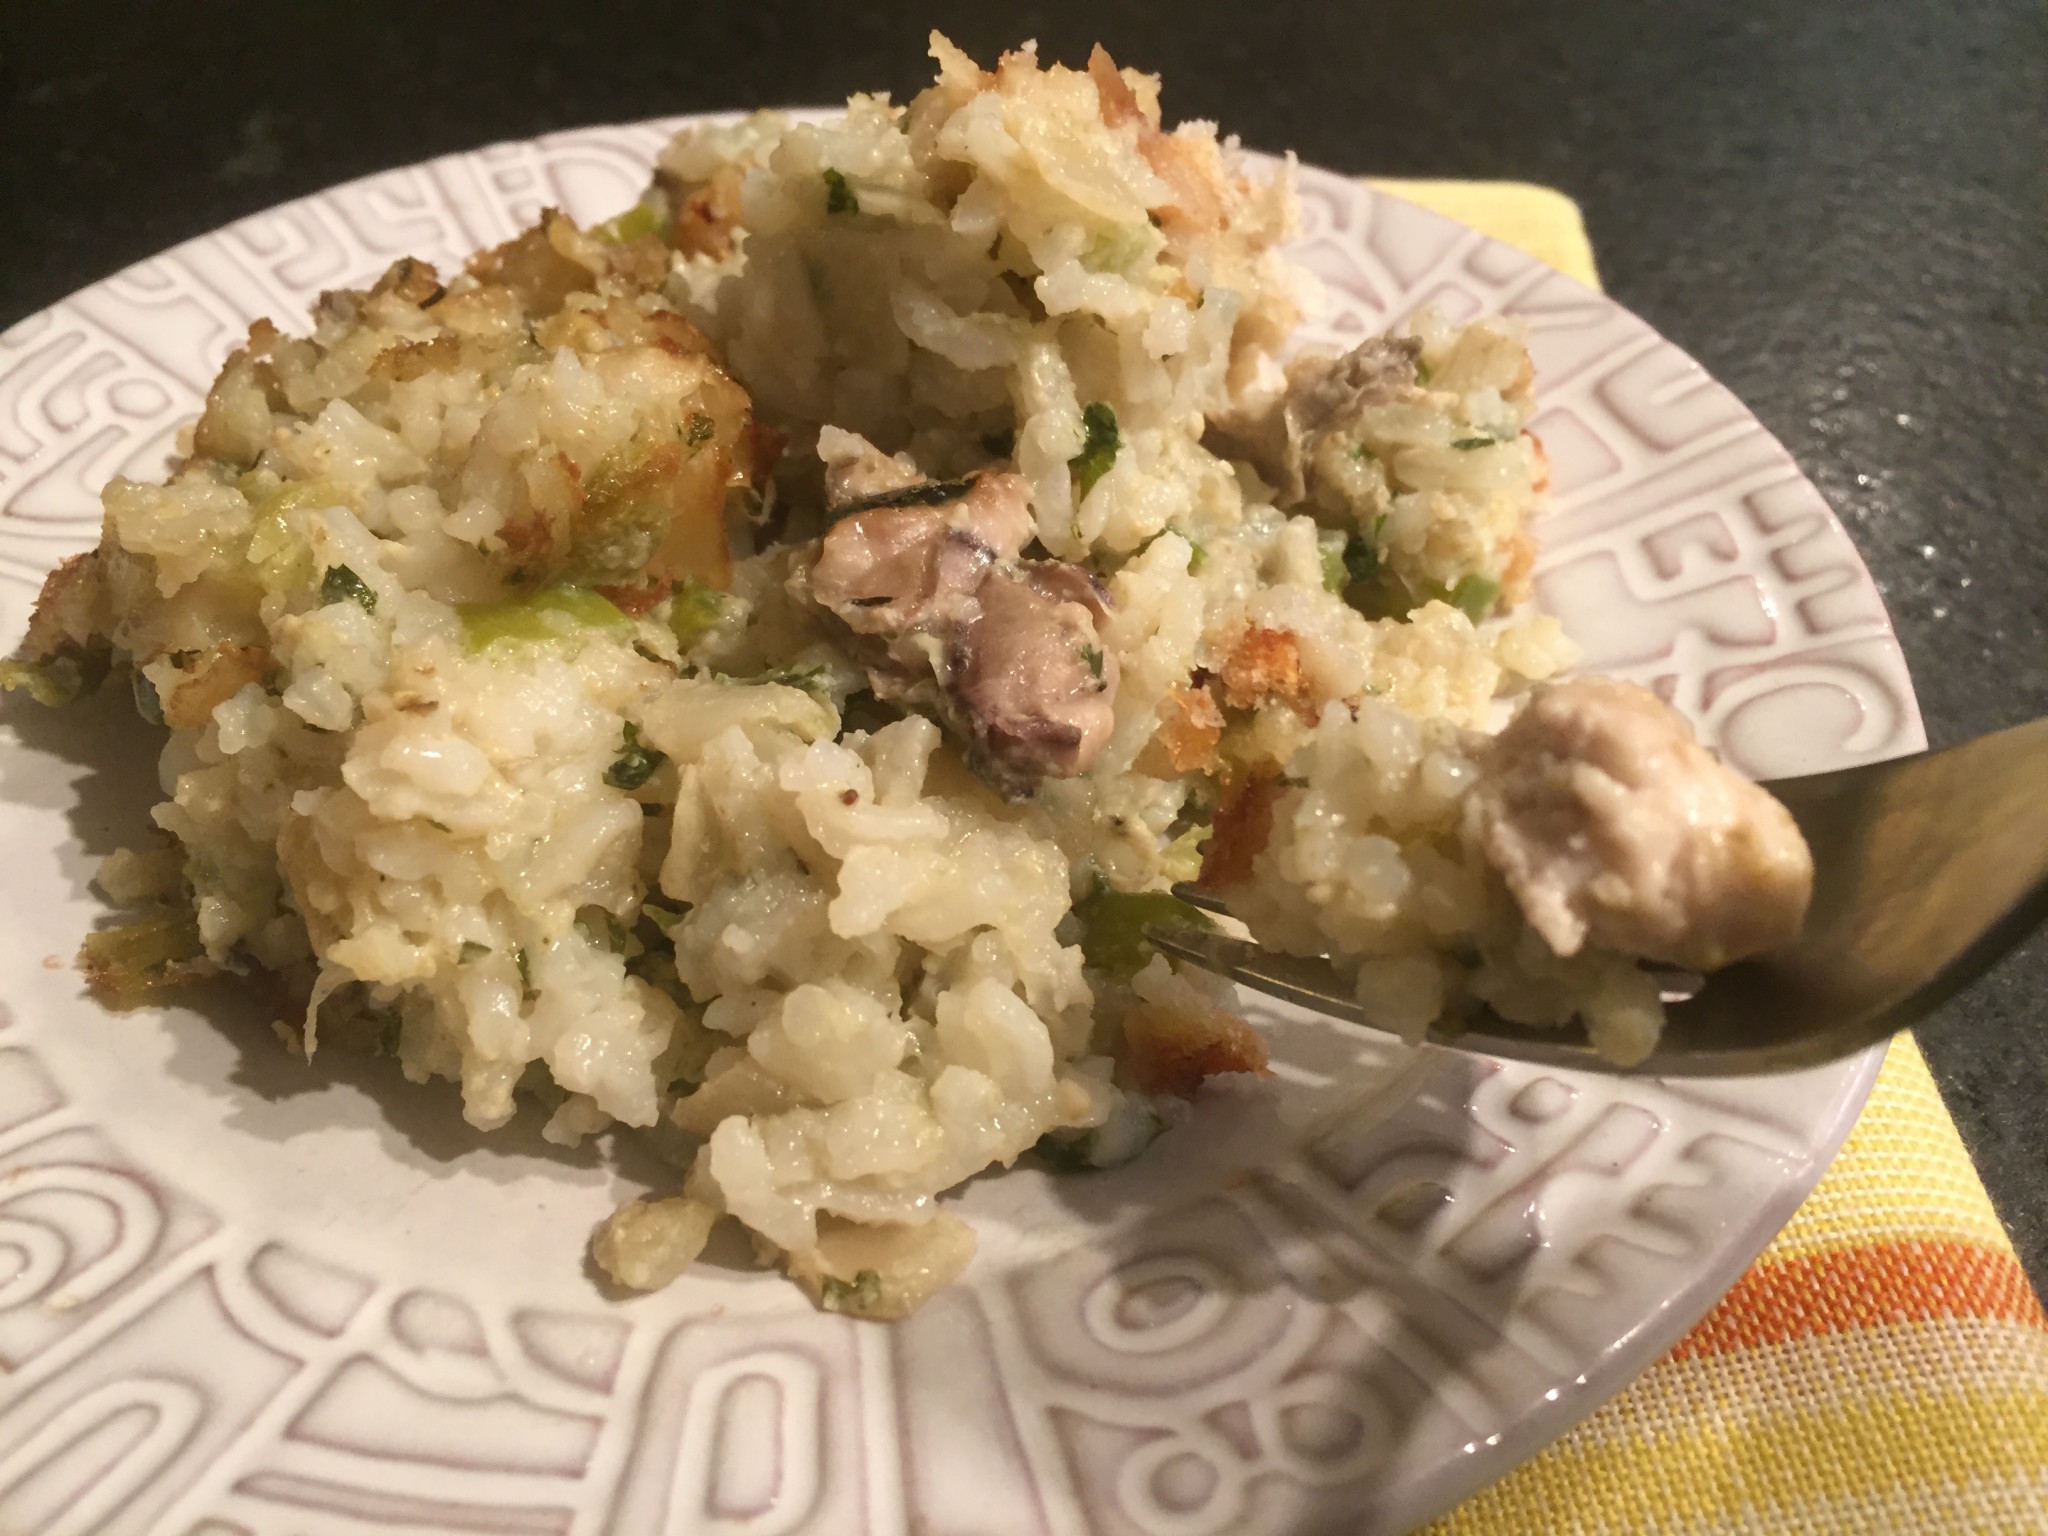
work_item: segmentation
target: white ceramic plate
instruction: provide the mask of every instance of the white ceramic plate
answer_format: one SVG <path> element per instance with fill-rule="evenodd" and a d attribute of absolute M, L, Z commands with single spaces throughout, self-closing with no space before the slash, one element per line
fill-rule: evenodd
<path fill-rule="evenodd" d="M 976 1180 L 958 1201 L 983 1238 L 968 1279 L 901 1326 L 816 1314 L 787 1283 L 723 1249 L 670 1291 L 620 1304 L 598 1294 L 582 1253 L 587 1230 L 641 1181 L 630 1148 L 562 1155 L 522 1123 L 488 1140 L 461 1126 L 452 1089 L 407 1087 L 385 1062 L 294 1064 L 254 1018 L 106 1014 L 87 1001 L 67 960 L 102 910 L 87 886 L 96 858 L 138 825 L 154 770 L 118 743 L 120 700 L 55 717 L 13 701 L 0 718 L 0 832 L 12 922 L 0 982 L 0 1531 L 201 1533 L 927 1533 L 931 1536 L 1399 1531 L 1447 1507 L 1562 1431 L 1658 1357 L 1728 1286 L 1810 1189 L 1864 1100 L 1875 1056 L 1784 1079 L 1714 1086 L 1584 1078 L 1430 1052 L 1399 1064 L 1383 1040 L 1324 1022 L 1271 1014 L 1277 1078 L 1219 1092 L 1129 1169 L 1061 1180 L 1027 1169 Z M 1760 777 L 1892 755 L 1923 744 L 1914 699 L 1877 592 L 1824 501 L 1732 396 L 1629 313 L 1502 244 L 1337 176 L 1305 171 L 1302 256 L 1336 300 L 1327 338 L 1356 338 L 1429 303 L 1460 319 L 1500 310 L 1528 319 L 1557 494 L 1537 586 L 1597 668 L 1655 685 Z M 556 204 L 587 220 L 627 205 L 672 122 L 566 133 L 372 177 L 235 224 L 91 287 L 0 337 L 0 631 L 19 634 L 42 571 L 98 534 L 97 490 L 112 473 L 155 476 L 219 363 L 254 316 L 296 320 L 319 289 L 364 283 L 403 253 L 452 266 Z"/>

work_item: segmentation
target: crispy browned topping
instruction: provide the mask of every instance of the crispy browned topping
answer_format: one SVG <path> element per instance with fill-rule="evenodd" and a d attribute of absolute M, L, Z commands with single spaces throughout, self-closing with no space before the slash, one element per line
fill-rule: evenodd
<path fill-rule="evenodd" d="M 1212 772 L 1217 765 L 1216 750 L 1225 725 L 1223 713 L 1210 693 L 1205 688 L 1181 687 L 1171 690 L 1160 705 L 1157 730 L 1137 763 L 1138 770 L 1164 779 L 1190 772 Z"/>
<path fill-rule="evenodd" d="M 391 265 L 372 288 L 372 295 L 393 294 L 409 304 L 420 306 L 431 304 L 444 291 L 436 269 L 426 261 L 404 256 Z"/>
<path fill-rule="evenodd" d="M 736 166 L 721 167 L 709 182 L 683 193 L 676 208 L 670 234 L 670 244 L 683 254 L 722 260 L 731 254 L 734 235 L 740 225 L 740 191 L 743 175 Z"/>
<path fill-rule="evenodd" d="M 547 316 L 557 311 L 570 293 L 594 290 L 597 273 L 578 248 L 585 239 L 559 210 L 544 210 L 537 224 L 509 241 L 472 258 L 467 269 L 482 282 L 509 287 L 533 316 Z"/>
<path fill-rule="evenodd" d="M 1123 1016 L 1124 1065 L 1141 1093 L 1192 1097 L 1204 1079 L 1227 1073 L 1266 1074 L 1268 1057 L 1264 1040 L 1240 1018 L 1219 1008 L 1177 1007 L 1148 1002 L 1135 1005 Z"/>
<path fill-rule="evenodd" d="M 24 658 L 44 662 L 68 648 L 82 649 L 104 644 L 104 637 L 112 622 L 101 554 L 96 550 L 69 557 L 51 571 L 43 583 L 20 651 Z"/>
<path fill-rule="evenodd" d="M 1300 665 L 1299 642 L 1292 632 L 1252 626 L 1243 633 L 1225 662 L 1221 675 L 1225 703 L 1234 708 L 1251 708 L 1270 702 L 1286 703 L 1307 718 L 1313 718 L 1314 708 Z"/>
<path fill-rule="evenodd" d="M 188 677 L 161 700 L 164 723 L 174 729 L 203 729 L 217 706 L 233 696 L 250 683 L 261 683 L 269 674 L 274 662 L 264 647 L 221 644 L 197 658 L 187 670 Z"/>
<path fill-rule="evenodd" d="M 1221 889 L 1250 879 L 1254 860 L 1271 839 L 1275 803 L 1283 787 L 1277 778 L 1254 775 L 1228 788 L 1213 820 L 1211 840 L 1206 844 L 1199 882 L 1204 888 Z"/>
<path fill-rule="evenodd" d="M 406 343 L 387 349 L 378 355 L 371 365 L 371 376 L 391 382 L 409 382 L 432 373 L 450 371 L 460 365 L 462 354 L 461 343 L 457 337 L 445 334 L 421 341 Z"/>

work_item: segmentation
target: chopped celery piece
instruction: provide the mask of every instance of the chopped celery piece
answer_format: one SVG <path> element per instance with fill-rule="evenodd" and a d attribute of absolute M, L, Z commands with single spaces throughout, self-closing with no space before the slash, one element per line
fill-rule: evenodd
<path fill-rule="evenodd" d="M 1500 588 L 1497 582 L 1485 577 L 1474 574 L 1461 578 L 1449 593 L 1449 602 L 1461 611 L 1475 624 L 1482 622 L 1491 611 L 1499 595 Z"/>
<path fill-rule="evenodd" d="M 1080 256 L 1081 266 L 1090 272 L 1103 273 L 1127 272 L 1147 258 L 1156 249 L 1157 235 L 1149 226 L 1143 230 L 1122 230 L 1098 232 L 1092 236 Z"/>
<path fill-rule="evenodd" d="M 1168 879 L 1176 882 L 1195 880 L 1199 875 L 1203 859 L 1204 847 L 1213 834 L 1209 826 L 1193 826 L 1184 831 L 1169 844 L 1162 855 L 1161 871 Z"/>
<path fill-rule="evenodd" d="M 696 580 L 685 580 L 676 587 L 670 601 L 669 626 L 680 648 L 687 650 L 718 621 L 724 611 L 725 599 L 716 589 Z"/>
<path fill-rule="evenodd" d="M 682 910 L 669 908 L 656 903 L 646 902 L 642 905 L 641 913 L 665 935 L 681 920 L 684 914 Z"/>
<path fill-rule="evenodd" d="M 97 688 L 109 671 L 110 657 L 107 652 L 64 650 L 40 662 L 11 659 L 0 660 L 0 691 L 26 690 L 39 704 L 55 707 L 69 704 Z"/>
<path fill-rule="evenodd" d="M 589 630 L 628 640 L 636 633 L 633 621 L 599 593 L 572 586 L 551 586 L 525 597 L 494 603 L 461 605 L 459 611 L 469 649 L 480 652 L 499 642 L 533 645 L 576 639 Z"/>
<path fill-rule="evenodd" d="M 355 505 L 356 498 L 345 486 L 333 481 L 319 479 L 286 483 L 256 508 L 246 553 L 247 562 L 256 567 L 258 580 L 267 591 L 281 592 L 311 585 L 316 575 L 311 547 L 291 528 L 289 513 Z M 254 483 L 254 475 L 243 478 Z"/>
<path fill-rule="evenodd" d="M 1327 533 L 1319 536 L 1319 552 L 1322 583 L 1326 590 L 1341 594 L 1349 580 L 1344 558 L 1345 544 L 1342 534 L 1333 536 Z"/>
<path fill-rule="evenodd" d="M 90 933 L 81 946 L 79 960 L 93 994 L 113 1007 L 135 1007 L 207 973 L 196 915 L 189 907 L 166 908 L 136 922 Z"/>
<path fill-rule="evenodd" d="M 1206 913 L 1164 891 L 1122 893 L 1101 882 L 1073 908 L 1083 930 L 1081 945 L 1087 964 L 1112 975 L 1129 976 L 1143 968 L 1152 953 L 1142 931 L 1148 924 L 1214 927 Z"/>
<path fill-rule="evenodd" d="M 591 227 L 590 233 L 596 238 L 607 243 L 622 244 L 648 236 L 667 238 L 666 221 L 661 210 L 651 202 L 643 201 L 613 218 Z"/>

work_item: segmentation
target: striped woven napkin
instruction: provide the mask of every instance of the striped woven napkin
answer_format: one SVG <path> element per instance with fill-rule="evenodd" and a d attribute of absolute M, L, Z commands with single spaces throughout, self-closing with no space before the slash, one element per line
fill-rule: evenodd
<path fill-rule="evenodd" d="M 1989 1536 L 2048 1533 L 2048 1321 L 1983 1190 L 1915 1043 L 1904 1035 L 1893 1043 L 1866 1108 L 1834 1164 L 1790 1223 L 1731 1291 L 1661 1362 L 1557 1443 L 1428 1528 L 1427 1536 L 1718 1536 L 1728 1533 L 1932 1533 Z M 1557 191 L 1515 183 L 1386 181 L 1373 184 L 1478 228 L 1597 288 L 1592 253 L 1577 206 Z"/>

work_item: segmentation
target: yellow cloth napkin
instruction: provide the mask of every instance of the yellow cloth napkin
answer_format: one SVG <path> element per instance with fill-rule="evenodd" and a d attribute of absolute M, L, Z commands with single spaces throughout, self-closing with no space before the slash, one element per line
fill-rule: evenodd
<path fill-rule="evenodd" d="M 1987 1536 L 2048 1533 L 2048 1320 L 2014 1255 L 1914 1041 L 1903 1035 L 1891 1047 L 1870 1101 L 1837 1159 L 1798 1213 L 1719 1305 L 1664 1359 L 1557 1443 L 1427 1528 L 1428 1536 L 1716 1536 L 1726 1533 Z M 1590 244 L 1577 206 L 1553 189 L 1499 182 L 1375 181 L 1374 186 L 1454 216 L 1597 288 Z"/>

